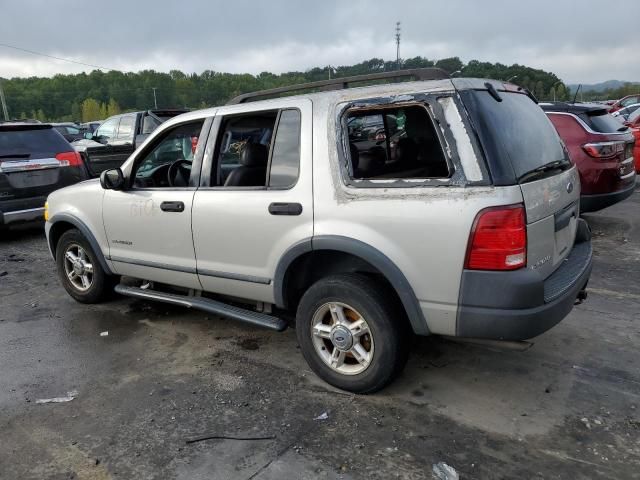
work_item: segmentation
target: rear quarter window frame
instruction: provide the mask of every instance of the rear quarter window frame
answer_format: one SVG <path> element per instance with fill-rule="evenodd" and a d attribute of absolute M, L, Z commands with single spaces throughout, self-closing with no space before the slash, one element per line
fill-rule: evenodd
<path fill-rule="evenodd" d="M 455 92 L 446 92 L 406 94 L 396 97 L 381 97 L 361 99 L 338 104 L 335 111 L 335 123 L 337 156 L 339 164 L 340 177 L 344 186 L 356 188 L 373 188 L 377 189 L 396 188 L 463 186 L 485 186 L 490 185 L 490 178 L 474 131 L 464 109 Z M 433 125 L 450 172 L 449 177 L 430 178 L 366 179 L 354 179 L 349 150 L 349 141 L 347 121 L 349 112 L 355 109 L 380 108 L 399 108 L 403 106 L 419 106 L 425 109 Z M 438 100 L 442 98 L 452 98 L 459 112 L 472 145 L 482 173 L 482 180 L 476 181 L 467 180 L 460 159 L 453 134 L 447 123 L 443 109 Z"/>

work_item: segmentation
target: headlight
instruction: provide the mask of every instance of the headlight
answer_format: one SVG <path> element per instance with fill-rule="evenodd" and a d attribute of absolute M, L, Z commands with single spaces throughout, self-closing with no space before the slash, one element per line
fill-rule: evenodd
<path fill-rule="evenodd" d="M 45 202 L 44 207 L 44 217 L 45 221 L 48 221 L 49 219 L 49 213 L 48 206 L 48 202 Z"/>

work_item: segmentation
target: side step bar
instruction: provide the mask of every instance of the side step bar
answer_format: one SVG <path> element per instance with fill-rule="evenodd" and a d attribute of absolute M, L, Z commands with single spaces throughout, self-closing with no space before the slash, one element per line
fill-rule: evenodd
<path fill-rule="evenodd" d="M 254 325 L 277 331 L 284 331 L 287 327 L 287 322 L 280 318 L 230 305 L 217 301 L 201 297 L 197 297 L 153 291 L 120 284 L 115 287 L 115 291 L 120 294 L 146 300 L 152 300 L 196 309 L 248 323 Z"/>

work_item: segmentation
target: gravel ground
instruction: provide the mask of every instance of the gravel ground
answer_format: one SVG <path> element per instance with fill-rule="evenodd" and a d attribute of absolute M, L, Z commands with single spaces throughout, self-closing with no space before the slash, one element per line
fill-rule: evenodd
<path fill-rule="evenodd" d="M 334 390 L 314 376 L 302 359 L 292 330 L 274 334 L 201 313 L 123 298 L 96 306 L 78 305 L 61 289 L 40 228 L 0 233 L 0 479 L 115 479 L 214 479 L 349 478 L 358 479 L 431 478 L 433 465 L 445 461 L 464 479 L 522 478 L 533 479 L 640 478 L 640 269 L 640 192 L 628 200 L 587 218 L 594 232 L 595 262 L 588 299 L 555 328 L 534 340 L 534 346 L 523 352 L 458 343 L 438 338 L 415 338 L 406 372 L 386 390 L 373 396 L 355 396 Z M 69 391 L 76 396 L 71 402 L 39 404 L 38 399 L 65 396 Z M 263 437 L 259 440 L 215 439 L 186 443 L 199 436 Z"/>

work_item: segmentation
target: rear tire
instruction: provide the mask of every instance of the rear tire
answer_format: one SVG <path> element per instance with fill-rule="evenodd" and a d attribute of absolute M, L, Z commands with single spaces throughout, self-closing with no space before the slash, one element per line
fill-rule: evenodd
<path fill-rule="evenodd" d="M 113 287 L 116 281 L 115 277 L 108 276 L 101 266 L 96 254 L 87 240 L 77 229 L 71 229 L 62 234 L 57 244 L 56 251 L 56 259 L 58 274 L 63 286 L 69 295 L 79 302 L 88 304 L 99 303 L 112 293 Z"/>
<path fill-rule="evenodd" d="M 389 383 L 402 371 L 407 359 L 407 344 L 408 332 L 405 315 L 395 298 L 384 285 L 363 275 L 355 274 L 338 274 L 321 279 L 310 287 L 303 296 L 297 309 L 296 322 L 297 337 L 304 357 L 312 370 L 327 383 L 344 390 L 364 394 L 378 391 Z"/>

